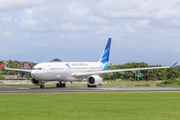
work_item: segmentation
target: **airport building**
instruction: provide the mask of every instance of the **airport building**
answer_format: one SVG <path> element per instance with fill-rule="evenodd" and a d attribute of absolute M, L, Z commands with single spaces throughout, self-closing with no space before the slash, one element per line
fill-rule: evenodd
<path fill-rule="evenodd" d="M 21 69 L 32 69 L 34 67 L 34 63 L 29 61 L 24 61 L 26 62 L 21 62 Z"/>

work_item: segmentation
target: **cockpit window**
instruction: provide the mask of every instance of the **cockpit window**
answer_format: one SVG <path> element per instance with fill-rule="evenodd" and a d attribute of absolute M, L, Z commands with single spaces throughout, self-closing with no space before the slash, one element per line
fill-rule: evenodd
<path fill-rule="evenodd" d="M 42 70 L 42 68 L 33 68 L 33 70 Z"/>

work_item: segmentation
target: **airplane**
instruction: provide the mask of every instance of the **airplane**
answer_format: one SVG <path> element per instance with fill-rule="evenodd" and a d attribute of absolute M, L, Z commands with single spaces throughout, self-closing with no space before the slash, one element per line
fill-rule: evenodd
<path fill-rule="evenodd" d="M 45 88 L 44 84 L 49 81 L 57 81 L 56 87 L 59 88 L 66 87 L 66 82 L 75 82 L 87 80 L 87 87 L 96 87 L 97 85 L 102 83 L 102 80 L 101 75 L 105 73 L 107 73 L 111 74 L 115 72 L 119 72 L 122 73 L 126 71 L 132 71 L 143 70 L 156 69 L 169 68 L 172 66 L 159 67 L 152 67 L 140 68 L 120 69 L 112 70 L 108 70 L 109 63 L 109 59 L 111 43 L 112 38 L 108 38 L 108 40 L 105 47 L 101 57 L 99 61 L 97 62 L 46 62 L 40 63 L 34 66 L 32 70 L 23 69 L 19 69 L 9 68 L 5 65 L 4 64 L 5 70 L 12 70 L 26 72 L 30 72 L 32 77 L 31 82 L 35 85 L 39 85 L 41 89 L 44 89 Z M 174 66 L 178 63 L 176 63 L 173 66 Z"/>

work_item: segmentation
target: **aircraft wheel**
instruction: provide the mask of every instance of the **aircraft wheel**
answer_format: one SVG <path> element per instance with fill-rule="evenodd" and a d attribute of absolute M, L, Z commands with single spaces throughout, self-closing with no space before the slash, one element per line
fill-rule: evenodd
<path fill-rule="evenodd" d="M 95 85 L 91 85 L 87 84 L 87 87 L 98 87 Z"/>
<path fill-rule="evenodd" d="M 61 83 L 60 82 L 59 87 L 63 87 L 63 84 Z"/>
<path fill-rule="evenodd" d="M 59 84 L 57 82 L 56 87 L 59 88 Z"/>
<path fill-rule="evenodd" d="M 62 87 L 64 87 L 65 89 L 66 85 L 65 82 L 64 84 L 63 82 Z"/>
<path fill-rule="evenodd" d="M 40 88 L 43 89 L 46 87 L 44 85 L 40 85 Z"/>

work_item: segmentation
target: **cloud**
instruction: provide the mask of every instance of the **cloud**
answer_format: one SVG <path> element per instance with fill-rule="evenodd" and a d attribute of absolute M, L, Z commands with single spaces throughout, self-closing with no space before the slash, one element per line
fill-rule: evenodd
<path fill-rule="evenodd" d="M 159 49 L 179 49 L 180 27 L 180 0 L 157 0 L 120 0 L 92 0 L 88 1 L 76 0 L 54 0 L 50 1 L 46 0 L 0 0 L 0 41 L 6 41 L 6 45 L 13 44 L 8 48 L 3 46 L 3 50 L 7 51 L 6 54 L 10 54 L 13 48 L 13 53 L 25 51 L 38 48 L 44 50 L 42 49 L 67 48 L 71 49 L 80 48 L 98 48 L 98 44 L 106 41 L 108 37 L 112 37 L 115 44 L 114 47 L 118 49 L 119 47 L 124 48 L 128 47 L 132 49 L 137 47 Z"/>
<path fill-rule="evenodd" d="M 39 21 L 35 20 L 32 19 L 33 15 L 33 10 L 31 9 L 26 9 L 25 11 L 25 15 L 23 19 L 22 17 L 22 24 L 26 26 L 27 25 L 36 25 L 39 23 L 37 22 Z"/>
<path fill-rule="evenodd" d="M 7 31 L 5 31 L 5 33 L 4 31 L 2 35 L 6 37 L 11 36 L 11 32 Z"/>
<path fill-rule="evenodd" d="M 127 23 L 125 27 L 128 32 L 134 32 L 134 29 L 131 25 L 131 23 Z"/>
<path fill-rule="evenodd" d="M 35 0 L 15 0 L 17 1 L 11 0 L 0 0 L 0 4 L 1 2 L 0 7 L 0 12 L 8 12 L 16 10 L 20 10 L 25 9 L 29 7 L 33 7 L 37 6 L 36 7 L 44 3 L 45 3 L 46 0 L 37 0 L 39 1 Z"/>

